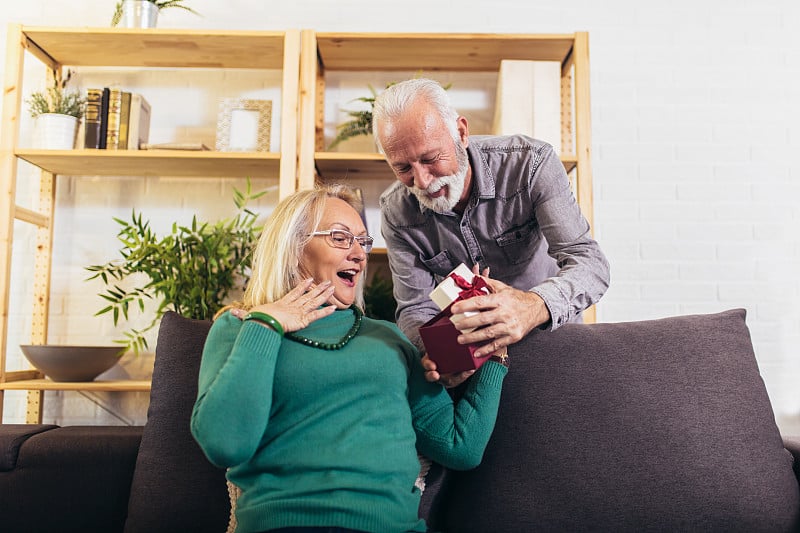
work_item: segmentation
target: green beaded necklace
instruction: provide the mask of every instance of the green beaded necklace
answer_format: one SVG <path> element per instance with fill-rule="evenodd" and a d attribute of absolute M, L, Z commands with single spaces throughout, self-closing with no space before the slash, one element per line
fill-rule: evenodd
<path fill-rule="evenodd" d="M 310 339 L 296 334 L 292 332 L 286 333 L 284 337 L 302 344 L 315 348 L 326 350 L 338 350 L 342 348 L 356 335 L 359 330 L 363 316 L 363 312 L 354 304 L 349 307 L 353 312 L 355 316 L 353 325 L 344 337 L 335 343 L 328 343 Z"/>

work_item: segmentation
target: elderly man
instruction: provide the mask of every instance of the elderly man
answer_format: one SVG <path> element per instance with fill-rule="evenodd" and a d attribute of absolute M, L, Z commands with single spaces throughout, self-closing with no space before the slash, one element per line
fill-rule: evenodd
<path fill-rule="evenodd" d="M 455 303 L 452 309 L 453 314 L 480 311 L 458 322 L 459 330 L 478 328 L 458 336 L 461 344 L 490 340 L 474 354 L 482 357 L 504 350 L 536 327 L 554 329 L 568 322 L 581 320 L 582 311 L 600 299 L 610 283 L 609 265 L 574 199 L 564 167 L 551 145 L 525 136 L 469 136 L 468 121 L 452 107 L 447 93 L 436 80 L 412 79 L 391 86 L 377 97 L 373 108 L 373 130 L 378 146 L 398 179 L 381 197 L 382 233 L 386 241 L 398 307 L 397 316 L 399 328 L 423 350 L 417 328 L 440 311 L 427 295 L 460 262 L 472 267 L 474 272 L 487 276 L 494 293 Z M 464 380 L 471 372 L 440 377 L 433 362 L 424 358 L 428 378 L 454 385 Z"/>

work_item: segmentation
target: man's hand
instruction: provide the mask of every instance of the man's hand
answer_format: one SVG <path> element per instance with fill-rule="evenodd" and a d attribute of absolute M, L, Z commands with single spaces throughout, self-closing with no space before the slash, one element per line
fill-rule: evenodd
<path fill-rule="evenodd" d="M 478 313 L 453 323 L 461 331 L 475 328 L 472 332 L 460 334 L 457 341 L 461 344 L 469 344 L 489 340 L 489 342 L 475 351 L 474 357 L 487 357 L 495 353 L 506 350 L 506 347 L 520 340 L 536 327 L 551 321 L 551 316 L 542 298 L 535 293 L 516 289 L 496 280 L 489 278 L 489 268 L 479 272 L 478 264 L 472 267 L 473 273 L 484 278 L 492 293 L 484 296 L 477 296 L 454 303 L 451 309 L 453 315 L 468 312 Z M 450 374 L 440 374 L 436 369 L 436 364 L 425 354 L 422 359 L 426 379 L 431 382 L 439 382 L 449 388 L 459 385 L 475 372 L 474 370 Z"/>
<path fill-rule="evenodd" d="M 473 331 L 459 335 L 458 340 L 459 344 L 468 344 L 486 341 L 491 341 L 474 352 L 475 357 L 488 356 L 520 340 L 537 326 L 547 323 L 551 318 L 543 299 L 535 293 L 516 289 L 496 280 L 484 276 L 485 280 L 493 292 L 484 296 L 477 296 L 454 303 L 451 309 L 453 315 L 469 312 L 478 312 L 475 315 L 463 318 L 453 323 L 461 331 L 476 327 Z"/>

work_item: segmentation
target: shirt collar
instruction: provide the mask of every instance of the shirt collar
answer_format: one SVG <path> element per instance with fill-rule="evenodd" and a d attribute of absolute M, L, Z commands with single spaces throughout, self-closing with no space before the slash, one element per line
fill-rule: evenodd
<path fill-rule="evenodd" d="M 467 150 L 470 165 L 472 169 L 472 180 L 473 182 L 471 196 L 476 196 L 481 199 L 490 199 L 496 196 L 495 177 L 492 172 L 481 151 L 475 148 L 476 143 L 469 142 Z"/>

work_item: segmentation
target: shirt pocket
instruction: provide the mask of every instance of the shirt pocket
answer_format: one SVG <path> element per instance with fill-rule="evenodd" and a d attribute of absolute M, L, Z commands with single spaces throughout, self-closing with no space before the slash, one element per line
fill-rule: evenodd
<path fill-rule="evenodd" d="M 446 249 L 428 259 L 420 257 L 421 262 L 426 266 L 429 271 L 433 273 L 436 278 L 437 283 L 444 279 L 457 266 L 454 262 L 450 254 Z"/>
<path fill-rule="evenodd" d="M 542 239 L 538 224 L 534 218 L 525 223 L 511 228 L 495 238 L 497 245 L 503 253 L 506 259 L 511 264 L 516 265 L 530 260 L 534 252 L 538 247 Z"/>

